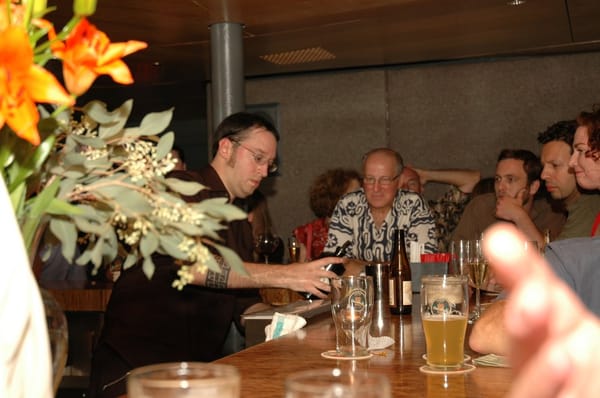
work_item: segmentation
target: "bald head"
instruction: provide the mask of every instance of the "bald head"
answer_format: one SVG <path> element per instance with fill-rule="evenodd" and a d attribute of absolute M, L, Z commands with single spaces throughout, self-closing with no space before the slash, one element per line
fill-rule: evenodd
<path fill-rule="evenodd" d="M 400 175 L 399 185 L 401 189 L 421 194 L 423 189 L 419 176 L 416 171 L 409 167 L 405 167 Z"/>
<path fill-rule="evenodd" d="M 368 152 L 364 155 L 362 159 L 363 163 L 363 174 L 368 163 L 393 162 L 396 171 L 395 175 L 399 175 L 402 171 L 403 167 L 403 160 L 400 154 L 393 150 L 388 148 L 377 148 Z"/>

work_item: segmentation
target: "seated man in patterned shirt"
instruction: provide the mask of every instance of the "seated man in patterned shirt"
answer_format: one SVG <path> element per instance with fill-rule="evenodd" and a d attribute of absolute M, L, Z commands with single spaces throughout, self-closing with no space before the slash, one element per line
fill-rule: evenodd
<path fill-rule="evenodd" d="M 405 229 L 407 251 L 409 251 L 409 242 L 414 241 L 424 245 L 424 253 L 433 253 L 437 251 L 437 237 L 434 218 L 426 202 L 419 194 L 399 189 L 398 181 L 403 169 L 402 157 L 396 152 L 388 148 L 378 148 L 370 151 L 363 158 L 362 170 L 363 176 L 362 189 L 343 196 L 335 207 L 330 223 L 327 243 L 324 251 L 332 252 L 347 241 L 352 242 L 345 256 L 356 259 L 358 265 L 375 261 L 390 261 L 392 251 L 392 233 L 394 229 Z"/>
<path fill-rule="evenodd" d="M 399 180 L 400 188 L 406 190 L 422 194 L 426 184 L 431 182 L 451 185 L 449 189 L 438 199 L 427 201 L 430 207 L 434 216 L 438 235 L 439 252 L 446 252 L 451 235 L 459 221 L 464 209 L 471 198 L 471 193 L 476 185 L 480 180 L 480 172 L 476 170 L 462 169 L 438 169 L 440 170 L 404 167 Z"/>

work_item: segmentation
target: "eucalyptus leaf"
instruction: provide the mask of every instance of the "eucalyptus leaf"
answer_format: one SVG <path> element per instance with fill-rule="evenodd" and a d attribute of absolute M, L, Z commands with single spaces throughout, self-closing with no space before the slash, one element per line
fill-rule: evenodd
<path fill-rule="evenodd" d="M 209 198 L 211 199 L 206 199 L 194 205 L 194 208 L 199 212 L 208 214 L 213 217 L 221 219 L 223 218 L 229 221 L 247 218 L 247 213 L 246 213 L 236 206 L 226 203 L 227 198 Z"/>
<path fill-rule="evenodd" d="M 220 273 L 222 272 L 221 267 L 212 254 L 200 265 L 207 267 L 210 270 Z"/>
<path fill-rule="evenodd" d="M 73 221 L 79 230 L 86 233 L 91 233 L 97 235 L 103 234 L 103 230 L 107 227 L 103 224 L 99 224 L 96 222 L 91 222 L 87 219 L 83 217 L 73 217 Z"/>
<path fill-rule="evenodd" d="M 133 253 L 129 253 L 126 258 L 123 264 L 123 270 L 125 270 L 133 266 L 137 263 L 138 259 L 137 255 Z"/>
<path fill-rule="evenodd" d="M 241 275 L 247 276 L 249 275 L 246 269 L 244 268 L 243 263 L 239 256 L 236 253 L 236 252 L 226 246 L 221 245 L 217 244 L 212 244 L 219 252 L 223 257 L 226 263 L 234 270 Z"/>
<path fill-rule="evenodd" d="M 180 222 L 178 223 L 174 223 L 174 225 L 173 226 L 185 234 L 191 236 L 201 236 L 202 234 L 202 228 L 199 227 L 188 223 Z"/>
<path fill-rule="evenodd" d="M 89 250 L 85 250 L 75 261 L 77 265 L 85 265 L 89 263 L 91 259 L 91 249 L 87 249 Z"/>
<path fill-rule="evenodd" d="M 67 261 L 72 262 L 75 255 L 77 239 L 77 230 L 72 222 L 58 218 L 52 218 L 49 223 L 50 230 L 61 242 L 61 252 Z"/>
<path fill-rule="evenodd" d="M 156 135 L 163 131 L 167 128 L 171 121 L 174 107 L 162 112 L 156 112 L 147 114 L 143 119 L 140 125 L 140 130 L 143 135 Z"/>
<path fill-rule="evenodd" d="M 120 107 L 111 112 L 108 111 L 106 104 L 100 101 L 92 101 L 84 106 L 84 110 L 86 114 L 94 120 L 102 124 L 114 123 L 115 120 L 122 120 L 126 121 L 131 113 L 133 106 L 133 100 L 129 99 L 123 103 Z"/>
<path fill-rule="evenodd" d="M 85 164 L 86 160 L 85 156 L 84 156 L 79 153 L 71 152 L 72 153 L 67 153 L 63 158 L 63 163 L 65 167 L 79 165 L 83 166 Z"/>
<path fill-rule="evenodd" d="M 173 132 L 169 132 L 163 135 L 162 135 L 157 145 L 157 150 L 156 148 L 157 154 L 156 153 L 157 159 L 161 159 L 167 155 L 172 149 L 175 140 L 175 136 Z"/>
<path fill-rule="evenodd" d="M 153 275 L 155 270 L 155 266 L 151 258 L 152 257 L 145 257 L 143 262 L 142 269 L 145 275 L 150 279 L 151 279 Z"/>
<path fill-rule="evenodd" d="M 206 188 L 205 186 L 196 182 L 192 181 L 186 181 L 175 178 L 165 178 L 165 183 L 170 189 L 181 194 L 185 196 L 191 196 L 196 194 L 202 190 Z"/>
<path fill-rule="evenodd" d="M 85 136 L 73 135 L 72 138 L 77 142 L 82 145 L 87 146 L 94 148 L 100 149 L 105 148 L 106 144 L 105 143 L 101 138 L 95 137 Z"/>
<path fill-rule="evenodd" d="M 187 257 L 185 253 L 183 253 L 179 247 L 180 241 L 178 238 L 170 235 L 166 236 L 164 235 L 160 235 L 159 238 L 160 245 L 166 252 L 168 254 L 172 257 L 179 259 L 186 259 Z"/>
<path fill-rule="evenodd" d="M 159 245 L 159 240 L 156 234 L 152 231 L 148 231 L 145 235 L 142 236 L 140 243 L 140 251 L 143 257 L 147 257 L 156 251 Z"/>
<path fill-rule="evenodd" d="M 94 247 L 91 252 L 91 261 L 96 267 L 100 267 L 102 264 L 103 241 L 101 239 L 97 241 Z"/>
<path fill-rule="evenodd" d="M 148 201 L 148 198 L 143 194 L 135 190 L 127 189 L 118 196 L 118 201 L 122 208 L 122 212 L 127 216 L 134 216 L 140 213 L 150 213 L 153 209 L 153 208 Z"/>

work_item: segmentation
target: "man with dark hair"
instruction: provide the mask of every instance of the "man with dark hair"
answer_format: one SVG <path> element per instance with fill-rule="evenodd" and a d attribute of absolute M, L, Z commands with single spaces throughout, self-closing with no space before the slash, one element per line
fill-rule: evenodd
<path fill-rule="evenodd" d="M 536 155 L 527 150 L 519 149 L 505 149 L 499 154 L 494 180 L 494 187 L 495 193 L 485 194 L 476 197 L 468 204 L 458 225 L 454 231 L 452 240 L 469 239 L 479 239 L 486 228 L 499 220 L 503 220 L 513 223 L 527 236 L 529 241 L 537 241 L 540 248 L 544 245 L 544 231 L 549 230 L 552 238 L 556 237 L 560 232 L 565 221 L 564 213 L 553 208 L 545 198 L 535 200 L 535 196 L 540 187 L 540 175 L 542 167 L 540 162 Z"/>
<path fill-rule="evenodd" d="M 557 239 L 564 239 L 590 236 L 595 217 L 600 211 L 600 194 L 587 192 L 577 185 L 575 173 L 568 163 L 573 152 L 572 146 L 577 124 L 574 120 L 556 122 L 538 135 L 538 142 L 542 144 L 541 153 L 541 160 L 543 167 L 541 178 L 545 183 L 547 191 L 553 199 L 561 201 L 567 212 L 567 220 Z"/>
<path fill-rule="evenodd" d="M 194 276 L 193 284 L 180 291 L 171 286 L 180 267 L 171 256 L 157 255 L 153 258 L 156 268 L 152 279 L 147 278 L 140 264 L 123 271 L 113 290 L 106 310 L 104 326 L 94 355 L 90 380 L 90 396 L 107 398 L 125 395 L 125 377 L 131 369 L 154 363 L 178 361 L 195 361 L 208 362 L 223 356 L 225 343 L 232 330 L 241 328 L 240 316 L 251 305 L 260 301 L 255 289 L 265 287 L 281 287 L 314 294 L 323 299 L 330 286 L 321 280 L 337 276 L 323 268 L 326 264 L 342 262 L 337 258 L 328 257 L 307 263 L 286 265 L 267 265 L 252 263 L 253 239 L 250 223 L 244 219 L 230 222 L 220 235 L 225 245 L 237 253 L 243 261 L 248 275 L 237 274 L 222 258 L 215 256 L 222 272 L 209 271 Z M 246 199 L 257 189 L 262 179 L 277 169 L 275 159 L 279 134 L 271 124 L 260 116 L 246 113 L 237 113 L 226 118 L 219 127 L 214 157 L 209 166 L 199 171 L 179 171 L 170 173 L 170 177 L 196 181 L 209 188 L 185 199 L 192 202 L 221 197 L 243 209 Z"/>

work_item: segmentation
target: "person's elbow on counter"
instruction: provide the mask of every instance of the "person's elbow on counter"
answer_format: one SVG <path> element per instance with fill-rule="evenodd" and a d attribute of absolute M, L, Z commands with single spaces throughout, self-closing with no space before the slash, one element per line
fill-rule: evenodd
<path fill-rule="evenodd" d="M 504 316 L 506 300 L 499 300 L 492 303 L 483 313 L 481 317 L 474 324 L 469 339 L 469 345 L 471 349 L 480 353 L 485 354 L 492 353 L 498 355 L 506 355 L 508 352 L 508 343 L 506 331 L 504 324 Z"/>

